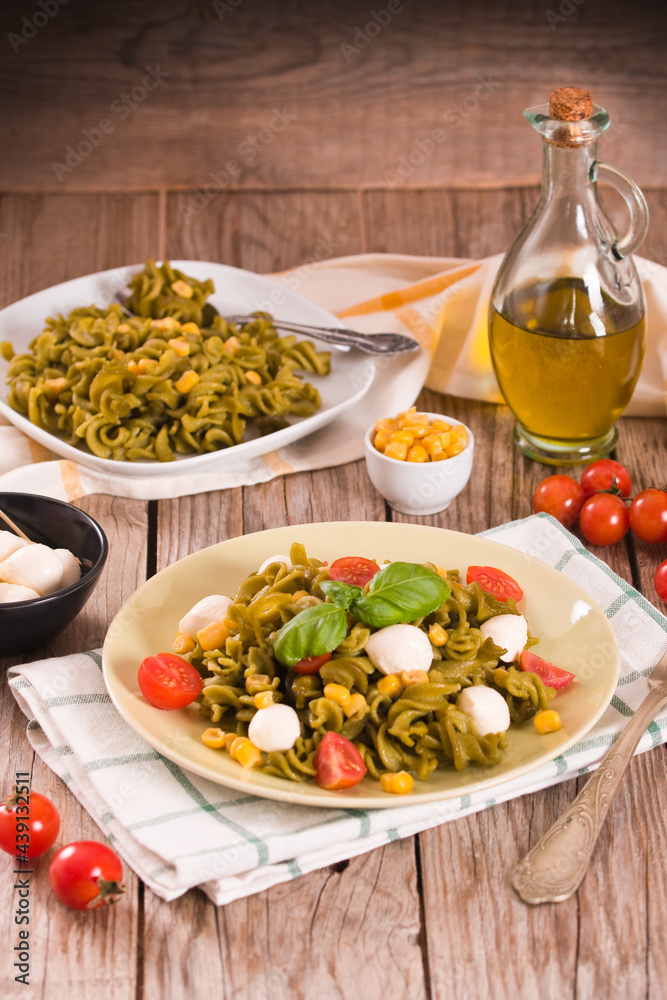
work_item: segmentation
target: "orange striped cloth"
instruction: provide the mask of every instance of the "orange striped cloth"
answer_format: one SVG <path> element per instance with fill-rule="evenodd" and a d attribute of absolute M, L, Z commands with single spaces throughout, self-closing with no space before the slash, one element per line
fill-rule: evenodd
<path fill-rule="evenodd" d="M 481 261 L 382 254 L 366 254 L 307 264 L 272 277 L 277 284 L 275 313 L 279 314 L 280 284 L 336 313 L 348 326 L 366 332 L 392 331 L 411 334 L 425 349 L 417 355 L 377 359 L 375 381 L 361 402 L 331 424 L 292 445 L 257 458 L 203 473 L 182 472 L 181 463 L 165 466 L 165 475 L 156 479 L 105 474 L 57 458 L 9 425 L 0 426 L 0 490 L 15 490 L 50 495 L 70 501 L 94 492 L 145 499 L 158 499 L 264 482 L 278 475 L 339 465 L 362 458 L 364 431 L 380 417 L 390 415 L 412 405 L 423 385 L 444 393 L 498 403 L 503 402 L 492 369 L 487 340 L 488 300 L 502 256 L 498 255 Z M 664 417 L 667 382 L 667 268 L 636 257 L 647 299 L 647 355 L 640 381 L 626 414 Z"/>

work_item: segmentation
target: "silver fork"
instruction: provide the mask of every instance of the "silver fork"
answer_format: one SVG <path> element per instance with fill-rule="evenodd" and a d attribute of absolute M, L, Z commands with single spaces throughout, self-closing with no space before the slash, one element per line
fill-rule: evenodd
<path fill-rule="evenodd" d="M 278 329 L 305 334 L 319 340 L 346 348 L 354 347 L 368 354 L 383 355 L 400 354 L 420 350 L 420 345 L 411 338 L 397 333 L 386 333 L 366 334 L 347 329 L 327 328 L 281 320 L 273 318 L 273 325 Z M 115 297 L 122 307 L 126 315 L 131 316 L 135 315 L 127 306 L 130 292 L 117 292 Z M 249 315 L 235 315 L 225 317 L 228 323 L 245 324 L 253 321 L 256 317 Z M 219 312 L 211 303 L 206 303 L 203 310 L 208 311 L 205 325 L 209 325 Z"/>
<path fill-rule="evenodd" d="M 630 721 L 572 804 L 516 867 L 511 880 L 516 891 L 527 903 L 558 902 L 567 899 L 575 893 L 582 881 L 613 798 L 639 741 L 652 719 L 667 702 L 667 651 L 649 675 L 648 682 L 651 689 Z"/>

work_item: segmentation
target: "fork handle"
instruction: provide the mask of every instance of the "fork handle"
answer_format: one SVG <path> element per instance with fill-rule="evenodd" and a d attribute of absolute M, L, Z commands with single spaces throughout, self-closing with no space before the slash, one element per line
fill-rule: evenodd
<path fill-rule="evenodd" d="M 512 885 L 524 901 L 532 904 L 563 901 L 575 893 L 582 881 L 613 798 L 639 741 L 651 721 L 667 700 L 667 692 L 661 687 L 655 687 L 650 691 L 630 721 L 571 805 L 517 866 L 512 876 Z"/>

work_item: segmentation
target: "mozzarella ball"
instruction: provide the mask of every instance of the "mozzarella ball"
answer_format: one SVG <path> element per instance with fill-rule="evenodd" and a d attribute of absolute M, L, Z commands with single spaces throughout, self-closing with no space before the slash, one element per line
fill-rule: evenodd
<path fill-rule="evenodd" d="M 25 586 L 33 589 L 42 597 L 61 589 L 63 574 L 63 564 L 58 555 L 49 546 L 38 544 L 30 544 L 17 550 L 0 564 L 0 576 L 5 582 Z"/>
<path fill-rule="evenodd" d="M 365 645 L 365 651 L 376 668 L 385 675 L 401 673 L 405 671 L 419 670 L 428 671 L 433 659 L 433 650 L 427 634 L 417 627 L 409 624 L 400 623 L 383 628 L 370 636 Z"/>
<path fill-rule="evenodd" d="M 283 563 L 289 568 L 292 566 L 289 556 L 282 554 L 277 554 L 266 558 L 257 571 L 257 575 L 264 573 L 271 564 L 278 563 Z"/>
<path fill-rule="evenodd" d="M 4 530 L 0 530 L 0 563 L 7 558 L 15 551 L 30 544 L 30 543 L 19 537 L 11 532 Z"/>
<path fill-rule="evenodd" d="M 509 709 L 505 700 L 496 690 L 482 685 L 478 685 L 463 690 L 459 695 L 456 703 L 458 708 L 471 718 L 479 736 L 504 732 L 510 727 L 510 716 Z"/>
<path fill-rule="evenodd" d="M 67 587 L 79 580 L 81 575 L 81 566 L 79 561 L 69 549 L 59 548 L 54 550 L 59 557 L 63 565 L 63 569 L 62 588 Z"/>
<path fill-rule="evenodd" d="M 295 710 L 288 705 L 280 704 L 274 704 L 258 710 L 249 723 L 248 736 L 251 742 L 259 749 L 266 752 L 286 751 L 292 748 L 301 733 L 299 718 Z"/>
<path fill-rule="evenodd" d="M 40 596 L 36 591 L 28 587 L 2 582 L 0 585 L 0 603 L 11 603 L 36 599 Z"/>
<path fill-rule="evenodd" d="M 508 651 L 500 656 L 500 660 L 506 663 L 515 662 L 519 657 L 526 644 L 528 636 L 527 623 L 523 615 L 504 614 L 492 618 L 481 624 L 480 630 L 485 638 L 491 638 L 496 646 L 506 649 Z"/>
<path fill-rule="evenodd" d="M 211 595 L 204 598 L 194 605 L 186 615 L 180 620 L 178 631 L 185 636 L 193 636 L 208 625 L 214 622 L 220 622 L 224 620 L 228 608 L 234 602 L 229 598 L 222 595 Z"/>

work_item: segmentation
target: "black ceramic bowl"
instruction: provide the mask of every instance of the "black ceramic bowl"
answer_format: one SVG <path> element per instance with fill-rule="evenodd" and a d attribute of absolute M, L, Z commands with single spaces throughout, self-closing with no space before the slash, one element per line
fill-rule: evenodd
<path fill-rule="evenodd" d="M 45 644 L 63 630 L 76 616 L 88 600 L 107 558 L 108 546 L 106 536 L 95 520 L 86 513 L 66 502 L 37 495 L 17 493 L 0 493 L 0 507 L 32 541 L 49 545 L 53 548 L 67 548 L 81 561 L 82 575 L 77 582 L 57 592 L 37 599 L 0 605 L 0 658 L 22 654 Z M 0 518 L 0 530 L 12 530 Z"/>

